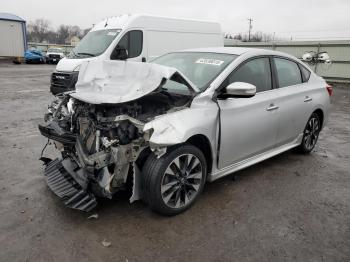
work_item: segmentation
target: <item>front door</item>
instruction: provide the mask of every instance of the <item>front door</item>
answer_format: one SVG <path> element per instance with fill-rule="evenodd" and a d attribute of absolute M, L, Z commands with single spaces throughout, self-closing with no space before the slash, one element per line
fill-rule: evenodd
<path fill-rule="evenodd" d="M 220 117 L 221 131 L 219 160 L 219 169 L 223 168 L 258 154 L 262 153 L 274 147 L 276 142 L 276 138 L 279 112 L 275 102 L 276 90 L 272 88 L 272 78 L 270 61 L 269 57 L 261 57 L 252 59 L 244 63 L 232 72 L 223 84 L 226 86 L 234 82 L 246 82 L 255 85 L 257 89 L 257 94 L 250 98 L 238 98 L 218 99 L 218 103 L 220 108 Z"/>
<path fill-rule="evenodd" d="M 145 48 L 144 43 L 147 41 L 144 41 L 144 34 L 142 30 L 132 30 L 127 32 L 126 32 L 119 41 L 116 47 L 117 48 L 123 48 L 127 50 L 128 54 L 128 61 L 144 62 L 146 58 L 147 54 L 147 48 Z"/>

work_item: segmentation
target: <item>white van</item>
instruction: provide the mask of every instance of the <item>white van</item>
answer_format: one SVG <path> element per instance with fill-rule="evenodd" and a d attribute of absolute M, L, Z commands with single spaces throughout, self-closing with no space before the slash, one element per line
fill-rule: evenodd
<path fill-rule="evenodd" d="M 95 59 L 127 60 L 145 62 L 163 54 L 177 50 L 204 47 L 212 47 L 223 46 L 223 37 L 220 24 L 215 22 L 210 22 L 170 18 L 145 15 L 123 15 L 115 17 L 108 18 L 95 25 L 91 30 L 79 43 L 71 52 L 68 56 L 62 59 L 57 65 L 56 70 L 51 77 L 51 92 L 55 94 L 74 89 L 75 84 L 78 76 L 80 64 L 84 61 Z"/>

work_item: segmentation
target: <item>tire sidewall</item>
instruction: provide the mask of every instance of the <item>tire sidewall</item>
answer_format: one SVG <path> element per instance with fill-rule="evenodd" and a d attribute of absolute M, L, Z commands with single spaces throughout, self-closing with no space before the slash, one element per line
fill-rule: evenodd
<path fill-rule="evenodd" d="M 312 148 L 310 149 L 307 148 L 305 144 L 305 132 L 309 123 L 312 118 L 316 118 L 318 122 L 319 126 L 320 124 L 320 128 L 321 130 L 321 123 L 319 115 L 315 113 L 313 113 L 308 120 L 306 125 L 304 129 L 302 141 L 301 146 L 302 151 L 305 153 L 310 153 L 315 147 L 317 143 L 319 137 L 320 129 L 318 132 L 316 141 Z"/>
<path fill-rule="evenodd" d="M 153 203 L 149 203 L 151 207 L 156 209 L 156 211 L 160 211 L 165 214 L 170 215 L 181 213 L 187 209 L 195 202 L 202 192 L 206 181 L 207 173 L 207 164 L 203 153 L 197 148 L 191 145 L 186 144 L 173 148 L 172 148 L 164 155 L 161 158 L 157 159 L 155 164 L 159 167 L 155 169 L 154 177 L 151 182 L 151 193 L 154 195 L 150 197 Z M 187 154 L 189 153 L 195 155 L 199 160 L 202 166 L 203 173 L 203 177 L 201 181 L 200 187 L 197 194 L 191 201 L 188 205 L 180 208 L 172 208 L 165 204 L 162 197 L 161 192 L 161 185 L 164 174 L 167 168 L 172 161 L 177 157 L 183 154 Z"/>

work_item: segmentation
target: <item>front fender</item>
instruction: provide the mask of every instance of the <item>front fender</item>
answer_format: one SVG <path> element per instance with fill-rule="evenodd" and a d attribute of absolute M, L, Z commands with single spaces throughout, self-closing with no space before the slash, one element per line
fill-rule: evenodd
<path fill-rule="evenodd" d="M 158 117 L 146 124 L 143 131 L 147 131 L 154 130 L 149 140 L 151 149 L 154 149 L 182 143 L 186 141 L 191 137 L 198 134 L 206 136 L 212 144 L 212 146 L 215 146 L 218 119 L 218 106 L 214 103 L 207 103 L 204 108 L 200 106 L 196 107 L 187 108 L 180 111 L 169 113 Z"/>

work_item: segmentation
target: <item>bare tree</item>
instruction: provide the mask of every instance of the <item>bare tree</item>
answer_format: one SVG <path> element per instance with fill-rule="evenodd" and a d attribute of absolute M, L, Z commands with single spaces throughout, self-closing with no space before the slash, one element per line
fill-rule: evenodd
<path fill-rule="evenodd" d="M 79 38 L 83 37 L 82 36 L 82 31 L 79 26 L 69 26 L 69 33 L 70 37 L 77 36 Z"/>
<path fill-rule="evenodd" d="M 28 41 L 41 43 L 44 42 L 55 44 L 65 44 L 70 41 L 70 37 L 76 36 L 81 39 L 90 29 L 81 30 L 79 26 L 73 25 L 75 26 L 61 24 L 56 30 L 51 28 L 51 22 L 47 20 L 43 19 L 38 19 L 27 24 L 27 37 Z"/>
<path fill-rule="evenodd" d="M 67 39 L 70 35 L 70 30 L 69 26 L 65 25 L 64 26 L 63 24 L 59 26 L 57 32 L 57 43 L 60 44 L 65 44 Z"/>
<path fill-rule="evenodd" d="M 266 33 L 260 32 L 262 31 L 258 31 L 256 32 L 251 34 L 250 37 L 250 41 L 253 42 L 269 42 L 273 41 L 273 34 Z M 249 35 L 246 33 L 239 33 L 234 35 L 233 39 L 239 40 L 243 42 L 249 42 Z"/>
<path fill-rule="evenodd" d="M 50 25 L 51 25 L 50 21 L 43 19 L 37 19 L 33 22 L 29 22 L 28 25 L 27 29 L 28 31 L 28 37 L 30 41 L 41 42 L 42 42 L 47 39 L 48 34 L 50 31 Z"/>

